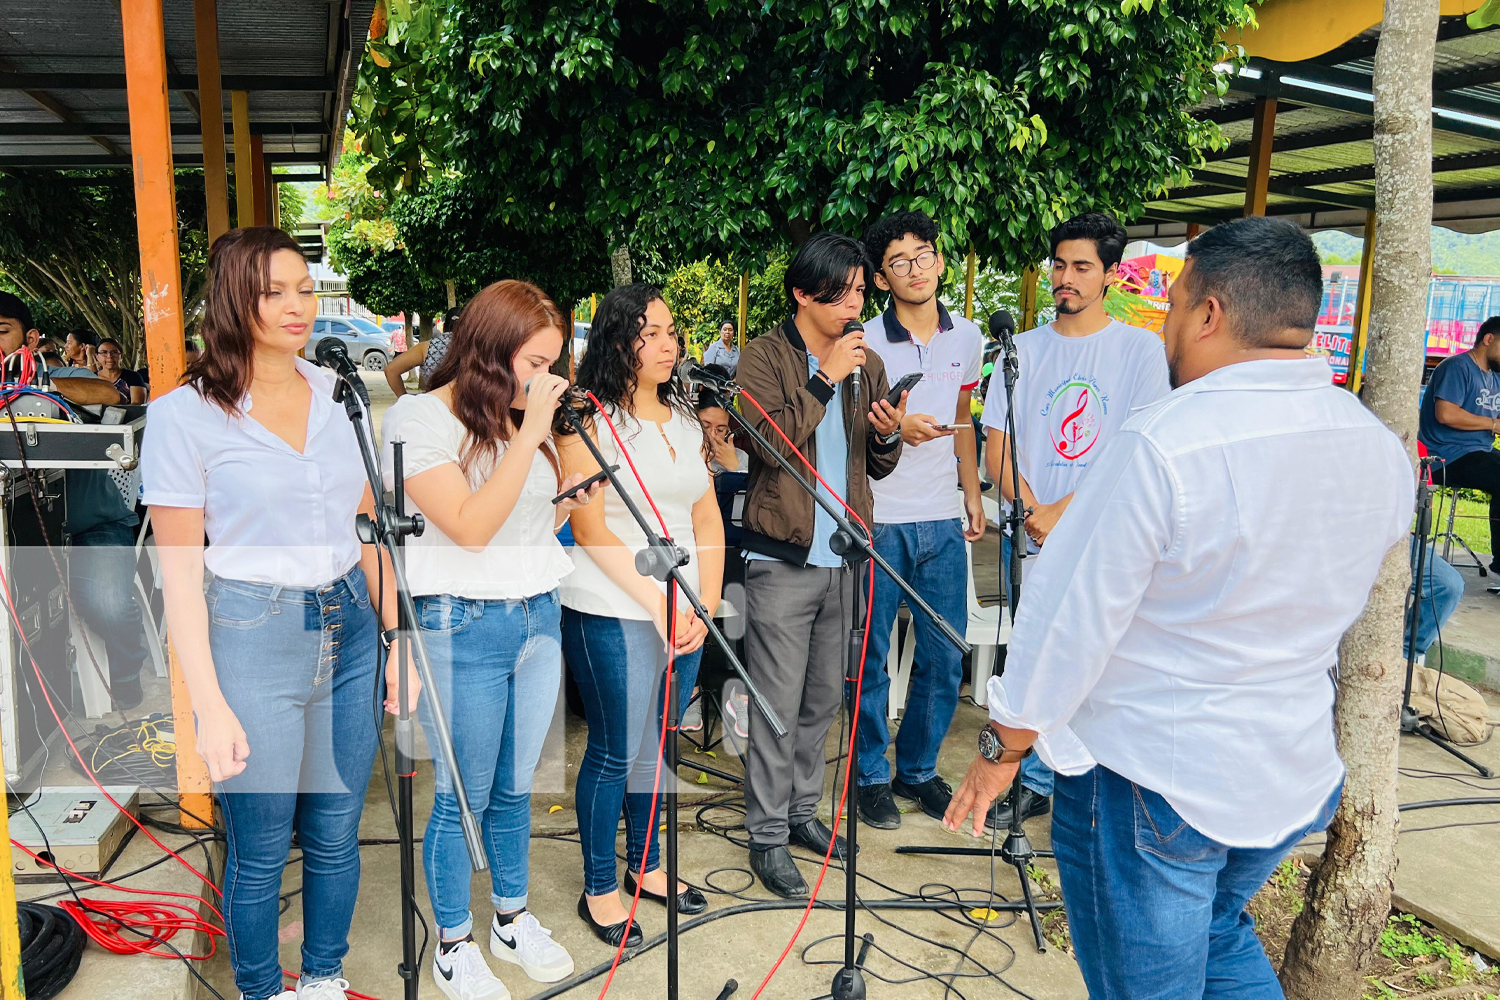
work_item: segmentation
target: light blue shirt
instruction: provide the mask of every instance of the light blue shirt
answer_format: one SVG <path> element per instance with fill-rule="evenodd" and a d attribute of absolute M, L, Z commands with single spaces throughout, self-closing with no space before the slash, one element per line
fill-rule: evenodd
<path fill-rule="evenodd" d="M 847 497 L 847 473 L 848 445 L 842 413 L 842 384 L 836 382 L 833 395 L 825 409 L 825 414 L 814 433 L 817 471 L 839 496 Z M 844 560 L 831 550 L 830 541 L 838 526 L 821 506 L 815 506 L 813 534 L 806 565 L 829 568 L 844 566 Z M 817 492 L 832 503 L 836 509 L 840 508 L 839 500 L 819 482 Z M 809 379 L 819 370 L 818 359 L 809 352 L 807 356 Z M 775 557 L 747 551 L 746 559 L 771 559 Z"/>

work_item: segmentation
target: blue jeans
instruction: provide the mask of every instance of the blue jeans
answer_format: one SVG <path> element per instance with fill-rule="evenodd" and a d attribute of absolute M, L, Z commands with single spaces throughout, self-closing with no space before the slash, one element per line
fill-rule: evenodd
<path fill-rule="evenodd" d="M 135 600 L 136 559 L 134 527 L 121 520 L 100 525 L 72 536 L 69 569 L 71 593 L 78 612 L 103 640 L 108 660 L 110 684 L 136 681 L 148 656 L 141 611 Z M 93 670 L 92 664 L 81 664 L 81 669 Z M 81 656 L 86 659 L 88 654 L 80 649 Z"/>
<path fill-rule="evenodd" d="M 1024 786 L 1045 797 L 1050 797 L 1054 794 L 1055 774 L 1040 758 L 1038 754 L 1033 753 L 1024 758 L 1021 765 L 1022 782 Z M 1002 551 L 999 573 L 1002 590 L 1006 597 L 1007 604 L 1012 607 L 1011 618 L 1014 623 L 1014 604 L 1010 598 L 1010 569 L 1011 549 L 1008 537 L 1002 535 Z"/>
<path fill-rule="evenodd" d="M 1462 575 L 1437 554 L 1429 549 L 1422 587 L 1422 600 L 1418 615 L 1415 650 L 1418 655 L 1425 653 L 1438 638 L 1440 626 L 1453 614 L 1462 598 L 1465 587 Z M 1408 647 L 1412 639 L 1409 618 L 1405 630 Z M 1416 555 L 1414 539 L 1412 557 L 1413 569 Z M 1409 589 L 1410 595 L 1415 593 L 1415 587 Z"/>
<path fill-rule="evenodd" d="M 1240 1000 L 1280 1000 L 1284 996 L 1244 906 L 1287 854 L 1305 835 L 1325 828 L 1339 801 L 1341 788 L 1334 791 L 1319 816 L 1275 846 L 1261 849 L 1230 847 L 1204 836 L 1185 822 L 1161 796 L 1099 765 L 1082 775 L 1057 777 L 1052 836 L 1072 941 L 1090 997 L 1175 1000 L 1201 997 Z"/>
<path fill-rule="evenodd" d="M 278 936 L 280 883 L 295 828 L 303 854 L 303 910 L 302 975 L 308 981 L 340 975 L 360 877 L 358 827 L 377 746 L 376 703 L 378 626 L 362 572 L 357 566 L 342 578 L 309 590 L 215 578 L 206 588 L 210 646 L 220 689 L 244 730 L 250 751 L 244 771 L 216 787 L 228 838 L 222 897 L 227 943 L 237 986 L 247 1000 L 263 1000 L 283 992 Z"/>
<path fill-rule="evenodd" d="M 562 617 L 563 650 L 583 700 L 588 726 L 587 744 L 577 779 L 575 795 L 584 865 L 584 890 L 590 896 L 604 895 L 617 889 L 616 840 L 622 808 L 626 824 L 626 859 L 631 871 L 653 872 L 660 864 L 656 825 L 649 819 L 664 705 L 665 645 L 652 622 L 597 616 L 565 608 Z M 702 651 L 673 659 L 678 680 L 679 709 L 685 707 L 696 680 Z M 677 778 L 663 769 L 660 788 Z"/>
<path fill-rule="evenodd" d="M 917 643 L 908 697 L 895 740 L 895 778 L 910 785 L 936 777 L 938 752 L 952 720 L 962 678 L 962 655 L 943 635 L 925 613 L 912 612 Z M 952 626 L 962 630 L 967 619 L 967 553 L 960 520 L 955 519 L 874 526 L 875 550 Z M 893 775 L 885 754 L 890 740 L 886 718 L 890 680 L 886 667 L 890 635 L 903 594 L 891 578 L 877 568 L 873 613 L 870 627 L 858 723 L 858 785 L 889 784 Z"/>
<path fill-rule="evenodd" d="M 471 808 L 481 825 L 492 885 L 491 902 L 498 912 L 511 912 L 526 908 L 529 882 L 530 806 L 533 778 L 555 710 L 561 678 L 559 635 L 560 604 L 555 590 L 521 600 L 477 600 L 447 595 L 417 597 L 417 616 L 432 662 L 433 677 L 450 725 L 454 751 Z M 472 871 L 452 782 L 443 757 L 433 749 L 435 799 L 423 840 L 423 865 L 440 935 L 451 940 L 464 937 L 471 930 L 470 891 Z M 419 714 L 430 748 L 438 747 L 428 697 L 419 702 Z"/>

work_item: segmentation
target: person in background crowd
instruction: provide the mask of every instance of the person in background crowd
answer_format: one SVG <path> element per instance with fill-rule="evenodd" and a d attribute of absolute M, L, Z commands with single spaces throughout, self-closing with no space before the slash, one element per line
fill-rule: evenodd
<path fill-rule="evenodd" d="M 554 494 L 583 481 L 580 475 L 563 482 L 551 437 L 551 419 L 568 382 L 547 372 L 563 349 L 563 319 L 555 305 L 534 285 L 512 280 L 492 284 L 477 294 L 451 332 L 450 347 L 427 392 L 399 399 L 382 421 L 386 470 L 392 469 L 393 441 L 404 440 L 405 489 L 429 527 L 407 543 L 409 576 L 439 695 L 449 715 L 453 746 L 471 807 L 481 823 L 491 878 L 490 952 L 540 982 L 556 982 L 573 973 L 574 961 L 528 908 L 531 793 L 534 775 L 553 716 L 562 673 L 557 586 L 573 567 L 554 534 L 569 511 L 588 502 L 588 495 L 552 505 Z M 441 755 L 433 755 L 436 797 L 423 841 L 423 867 L 438 926 L 439 944 L 433 955 L 433 979 L 450 1000 L 499 1000 L 510 994 L 490 970 L 474 938 L 470 899 L 471 867 L 451 778 Z M 430 746 L 437 742 L 428 698 L 419 707 Z"/>
<path fill-rule="evenodd" d="M 748 454 L 736 446 L 728 414 L 722 399 L 711 393 L 704 393 L 698 402 L 697 413 L 706 438 L 705 455 L 711 472 L 716 476 L 722 473 L 743 473 L 748 471 Z"/>
<path fill-rule="evenodd" d="M 726 320 L 719 328 L 719 339 L 710 344 L 703 352 L 702 363 L 705 365 L 716 364 L 724 368 L 731 379 L 735 376 L 741 354 L 735 343 L 736 328 L 734 323 Z"/>
<path fill-rule="evenodd" d="M 332 399 L 335 375 L 299 357 L 309 338 L 316 307 L 312 280 L 298 243 L 278 228 L 234 229 L 213 242 L 202 332 L 209 349 L 186 374 L 186 383 L 153 402 L 141 460 L 144 504 L 149 505 L 161 559 L 166 614 L 197 722 L 197 748 L 215 785 L 227 835 L 222 903 L 230 960 L 242 1000 L 347 1000 L 342 969 L 360 876 L 359 822 L 377 747 L 377 720 L 371 710 L 379 644 L 396 624 L 396 601 L 372 601 L 372 594 L 395 596 L 388 563 L 379 577 L 375 547 L 360 544 L 356 515 L 374 510 L 353 427 Z M 279 930 L 280 893 L 294 827 L 302 854 L 302 970 L 295 989 L 283 988 Z M 396 710 L 396 656 L 386 678 L 386 711 Z M 421 689 L 412 672 L 410 699 Z"/>
<path fill-rule="evenodd" d="M 793 843 L 826 857 L 834 834 L 815 815 L 824 789 L 826 737 L 841 703 L 847 636 L 852 623 L 854 575 L 830 546 L 835 527 L 831 518 L 759 448 L 751 454 L 742 543 L 747 550 L 745 666 L 789 732 L 776 741 L 759 712 L 752 710 L 745 773 L 746 825 L 751 869 L 767 889 L 780 897 L 801 897 L 809 891 L 787 846 Z M 864 334 L 842 332 L 863 310 L 872 268 L 862 245 L 851 236 L 821 231 L 803 245 L 787 269 L 783 287 L 795 316 L 746 345 L 736 378 L 829 485 L 817 487 L 826 496 L 844 497 L 865 525 L 874 523 L 870 480 L 888 477 L 900 456 L 905 399 L 895 408 L 885 399 L 890 390 L 880 355 L 867 351 Z M 795 464 L 802 462 L 753 405 L 746 415 L 776 451 Z M 847 380 L 862 366 L 858 413 Z M 842 856 L 843 838 L 832 848 Z M 871 674 L 883 665 L 870 661 Z"/>
<path fill-rule="evenodd" d="M 49 368 L 64 367 L 64 362 L 62 356 L 62 350 L 53 338 L 43 336 L 39 338 L 35 348 L 36 354 L 45 361 Z"/>
<path fill-rule="evenodd" d="M 440 330 L 392 359 L 384 371 L 384 377 L 395 395 L 399 397 L 408 394 L 403 380 L 406 373 L 415 368 L 419 370 L 419 391 L 425 391 L 434 373 L 443 360 L 453 330 L 463 310 L 455 308 L 447 311 L 444 315 Z"/>
<path fill-rule="evenodd" d="M 185 362 L 187 367 L 197 363 L 202 353 L 197 341 L 191 338 L 186 338 L 184 343 L 185 351 Z"/>
<path fill-rule="evenodd" d="M 1462 575 L 1437 553 L 1429 550 L 1427 557 L 1427 567 L 1422 584 L 1422 603 L 1418 610 L 1417 626 L 1414 635 L 1408 618 L 1404 623 L 1404 642 L 1403 653 L 1410 651 L 1414 640 L 1414 654 L 1422 658 L 1440 636 L 1441 627 L 1451 616 L 1461 601 L 1466 589 Z M 1413 571 L 1415 568 L 1416 543 L 1414 538 L 1412 548 Z M 1408 592 L 1415 597 L 1414 584 Z"/>
<path fill-rule="evenodd" d="M 679 711 L 694 687 L 707 628 L 680 597 L 674 627 L 669 629 L 666 584 L 637 573 L 634 558 L 647 541 L 615 490 L 606 490 L 602 500 L 572 513 L 575 570 L 562 584 L 564 652 L 583 699 L 588 725 L 588 743 L 576 782 L 576 804 L 584 864 L 584 889 L 577 912 L 599 938 L 614 947 L 626 936 L 628 908 L 617 889 L 616 836 L 622 810 L 626 820 L 626 894 L 634 894 L 639 879 L 640 895 L 692 915 L 708 906 L 703 892 L 682 882 L 670 886 L 659 864 L 656 824 L 650 819 L 665 696 L 665 639 L 676 639 L 672 667 L 678 679 Z M 724 529 L 704 456 L 705 436 L 680 381 L 672 377 L 680 349 L 673 318 L 658 288 L 641 283 L 614 289 L 600 301 L 589 335 L 588 350 L 577 370 L 577 385 L 595 394 L 623 441 L 623 449 L 598 415 L 590 431 L 606 461 L 620 467 L 623 487 L 641 511 L 659 510 L 669 536 L 692 556 L 681 572 L 712 615 L 721 600 Z M 600 467 L 577 434 L 562 438 L 563 468 L 568 475 L 594 476 Z M 640 943 L 643 933 L 638 921 L 630 925 L 627 947 Z M 663 784 L 676 777 L 662 772 Z"/>
<path fill-rule="evenodd" d="M 80 670 L 99 670 L 98 654 L 107 654 L 108 678 L 103 677 L 116 708 L 126 710 L 139 706 L 144 697 L 139 674 L 148 656 L 140 608 L 134 600 L 136 515 L 133 504 L 127 501 L 106 470 L 69 470 L 63 475 L 68 508 L 65 528 L 73 544 L 68 559 L 70 591 L 75 609 L 103 640 L 103 649 L 81 647 L 76 650 Z M 0 292 L 0 355 L 10 357 L 28 343 L 42 344 L 28 306 L 14 294 Z M 91 370 L 49 365 L 50 370 L 60 373 L 56 391 L 75 402 L 120 402 L 115 389 L 100 382 Z"/>
<path fill-rule="evenodd" d="M 102 338 L 94 351 L 97 362 L 96 372 L 100 378 L 113 384 L 131 405 L 142 405 L 146 402 L 147 390 L 145 381 L 137 372 L 122 367 L 123 349 L 119 342 L 112 338 Z"/>
<path fill-rule="evenodd" d="M 989 725 L 980 732 L 980 752 L 954 797 L 944 824 L 980 836 L 986 810 L 1035 747 L 1058 770 L 1052 837 L 1073 944 L 1090 997 L 1279 999 L 1283 995 L 1245 906 L 1295 844 L 1327 824 L 1339 800 L 1344 775 L 1332 724 L 1339 639 L 1361 614 L 1387 552 L 1406 539 L 1412 520 L 1414 473 L 1401 441 L 1351 394 L 1333 385 L 1326 358 L 1306 356 L 1323 293 L 1320 257 L 1311 239 L 1292 223 L 1253 216 L 1216 226 L 1189 243 L 1183 272 L 1172 288 L 1164 330 L 1173 393 L 1129 417 L 1084 480 L 1044 546 L 1019 606 L 1004 674 L 989 681 Z M 1306 509 L 1339 509 L 1337 520 L 1307 518 Z M 1288 483 L 1297 483 L 1298 503 L 1285 502 Z"/>
<path fill-rule="evenodd" d="M 97 333 L 87 328 L 75 328 L 66 335 L 63 352 L 63 359 L 69 365 L 96 371 L 97 365 L 94 354 L 100 339 Z"/>
<path fill-rule="evenodd" d="M 1419 438 L 1435 461 L 1432 468 L 1433 483 L 1440 486 L 1475 489 L 1490 495 L 1489 518 L 1492 557 L 1489 569 L 1500 574 L 1500 453 L 1495 450 L 1495 438 L 1500 431 L 1500 316 L 1491 316 L 1480 325 L 1472 349 L 1445 360 L 1435 368 L 1422 397 L 1419 421 Z"/>
<path fill-rule="evenodd" d="M 922 378 L 907 396 L 908 412 L 901 425 L 904 448 L 894 471 L 873 484 L 876 549 L 947 622 L 960 629 L 967 620 L 968 544 L 983 538 L 986 529 L 970 414 L 970 394 L 979 381 L 984 337 L 974 322 L 951 314 L 936 296 L 945 261 L 937 248 L 938 228 L 924 212 L 904 212 L 875 222 L 862 241 L 875 267 L 875 284 L 891 296 L 886 310 L 864 324 L 868 347 L 884 361 L 888 381 L 918 372 Z M 963 672 L 963 657 L 924 613 L 912 612 L 917 645 L 903 721 L 895 739 L 895 777 L 886 755 L 891 740 L 886 719 L 891 680 L 884 669 L 894 620 L 904 596 L 888 575 L 878 573 L 868 640 L 867 665 L 859 711 L 858 756 L 858 808 L 864 822 L 881 829 L 895 829 L 902 821 L 892 793 L 917 804 L 928 816 L 941 819 L 948 806 L 952 789 L 937 772 L 938 753 L 956 709 Z"/>
<path fill-rule="evenodd" d="M 1029 553 L 1038 551 L 1070 503 L 1084 475 L 1106 455 L 1112 439 L 1131 411 L 1165 396 L 1170 388 L 1162 341 L 1156 334 L 1112 319 L 1104 310 L 1104 294 L 1116 278 L 1127 238 L 1125 229 L 1111 216 L 1089 212 L 1058 225 L 1051 233 L 1051 287 L 1058 315 L 1053 322 L 1015 337 L 1020 372 L 1016 384 L 1015 442 L 1021 477 L 1019 496 L 1030 513 L 1025 522 Z M 989 475 L 1010 503 L 1018 490 L 1012 482 L 1007 402 L 1002 377 L 992 377 L 981 423 L 988 429 L 986 459 Z M 990 818 L 995 826 L 1009 825 L 1009 809 L 1019 807 L 1023 819 L 1047 813 L 1054 777 L 1043 761 L 1033 756 L 1022 763 L 1023 786 L 1019 805 L 1005 797 Z M 1001 582 L 1008 596 L 1010 584 L 1010 538 L 1002 539 Z"/>

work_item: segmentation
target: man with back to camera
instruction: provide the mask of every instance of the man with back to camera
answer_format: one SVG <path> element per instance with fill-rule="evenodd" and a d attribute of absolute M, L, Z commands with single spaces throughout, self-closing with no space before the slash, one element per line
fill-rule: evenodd
<path fill-rule="evenodd" d="M 947 622 L 962 630 L 967 619 L 968 553 L 966 543 L 983 538 L 986 525 L 976 461 L 969 395 L 979 380 L 984 338 L 972 320 L 952 316 L 936 295 L 945 264 L 937 248 L 938 228 L 924 212 L 899 213 L 873 223 L 862 240 L 875 268 L 875 285 L 891 295 L 886 311 L 865 324 L 867 347 L 884 361 L 888 380 L 895 382 L 913 372 L 923 376 L 908 395 L 908 413 L 902 420 L 903 451 L 892 473 L 873 484 L 876 549 Z M 878 572 L 858 726 L 858 808 L 863 821 L 880 829 L 895 829 L 902 821 L 892 793 L 914 802 L 931 817 L 943 818 L 952 789 L 937 773 L 938 753 L 956 708 L 963 671 L 962 655 L 923 613 L 912 611 L 917 643 L 904 715 L 895 740 L 895 774 L 885 756 L 891 740 L 886 719 L 890 680 L 884 668 L 901 592 L 887 574 Z"/>
<path fill-rule="evenodd" d="M 788 849 L 789 842 L 825 856 L 833 833 L 815 816 L 824 788 L 826 738 L 843 693 L 846 639 L 852 623 L 852 573 L 831 547 L 834 521 L 758 445 L 751 453 L 741 543 L 746 551 L 746 668 L 788 731 L 784 740 L 775 740 L 760 713 L 751 709 L 744 784 L 751 869 L 769 891 L 786 898 L 806 896 L 809 890 Z M 806 241 L 788 267 L 783 285 L 794 317 L 745 345 L 736 380 L 815 467 L 832 491 L 816 486 L 826 498 L 844 497 L 865 524 L 874 524 L 870 480 L 888 476 L 901 456 L 904 403 L 892 408 L 884 365 L 859 332 L 843 334 L 846 323 L 861 316 L 871 269 L 863 246 L 850 236 L 823 231 Z M 741 404 L 750 423 L 809 481 L 817 481 L 753 404 Z M 857 413 L 850 382 L 856 367 L 862 367 Z"/>
<path fill-rule="evenodd" d="M 702 362 L 705 365 L 715 364 L 721 366 L 731 378 L 735 377 L 740 357 L 740 353 L 735 344 L 736 327 L 734 323 L 726 320 L 719 328 L 719 339 L 710 344 L 704 351 Z"/>
<path fill-rule="evenodd" d="M 1244 906 L 1295 844 L 1326 825 L 1339 800 L 1343 778 L 1332 722 L 1338 642 L 1361 612 L 1387 552 L 1408 542 L 1414 494 L 1413 467 L 1400 441 L 1350 393 L 1333 385 L 1326 358 L 1306 355 L 1322 297 L 1321 261 L 1312 241 L 1293 223 L 1253 216 L 1212 228 L 1191 243 L 1164 328 L 1173 393 L 1132 415 L 1082 483 L 1039 557 L 1018 612 L 1004 675 L 989 682 L 990 723 L 980 732 L 980 753 L 954 796 L 945 824 L 980 835 L 982 814 L 1035 747 L 1057 771 L 1052 837 L 1072 939 L 1090 996 L 1172 1000 L 1209 996 L 1277 1000 L 1283 995 Z M 1332 522 L 1305 516 L 1326 506 L 1341 511 Z"/>
<path fill-rule="evenodd" d="M 1019 365 L 1014 419 L 1023 504 L 1032 510 L 1025 523 L 1029 552 L 1036 553 L 1058 521 L 1086 473 L 1102 458 L 1115 434 L 1132 410 L 1155 401 L 1169 392 L 1167 364 L 1161 340 L 1156 334 L 1112 319 L 1104 310 L 1105 291 L 1115 282 L 1127 239 L 1125 230 L 1111 215 L 1089 213 L 1069 219 L 1051 231 L 1051 286 L 1057 312 L 1056 320 L 1015 337 Z M 1004 381 L 997 372 L 991 379 L 981 423 L 987 428 L 986 470 L 1007 501 L 1014 497 Z M 1046 814 L 1054 776 L 1042 761 L 1030 756 L 1022 766 L 1021 819 Z M 1009 595 L 1010 539 L 1002 540 L 1001 583 Z M 990 818 L 996 826 L 1008 826 L 1012 805 L 1007 795 Z"/>
<path fill-rule="evenodd" d="M 1500 315 L 1485 319 L 1470 350 L 1441 362 L 1434 371 L 1423 394 L 1419 422 L 1419 438 L 1435 461 L 1432 466 L 1433 483 L 1442 486 L 1478 489 L 1490 495 L 1489 519 L 1492 558 L 1489 569 L 1500 574 L 1500 481 L 1500 454 L 1494 449 L 1496 433 L 1500 433 Z"/>

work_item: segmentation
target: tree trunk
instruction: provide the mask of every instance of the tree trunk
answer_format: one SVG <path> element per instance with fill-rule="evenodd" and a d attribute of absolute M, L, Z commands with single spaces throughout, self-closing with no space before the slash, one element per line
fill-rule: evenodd
<path fill-rule="evenodd" d="M 632 283 L 633 277 L 632 266 L 626 233 L 622 226 L 616 233 L 616 242 L 610 253 L 610 257 L 613 287 L 621 287 Z"/>
<path fill-rule="evenodd" d="M 1363 995 L 1363 979 L 1388 916 L 1396 861 L 1399 712 L 1404 674 L 1402 614 L 1410 581 L 1408 546 L 1403 540 L 1388 553 L 1365 610 L 1341 642 L 1336 727 L 1340 751 L 1348 770 L 1342 803 L 1328 831 L 1324 856 L 1309 885 L 1308 904 L 1293 925 L 1281 972 L 1281 983 L 1290 1000 L 1356 1000 Z M 1437 0 L 1388 0 L 1374 67 L 1374 145 L 1377 228 L 1374 247 L 1370 331 L 1363 401 L 1414 451 L 1424 344 L 1418 332 L 1425 328 L 1427 278 L 1430 274 L 1432 183 L 1431 79 L 1439 11 Z"/>
<path fill-rule="evenodd" d="M 433 322 L 431 316 L 422 312 L 419 316 L 419 321 L 420 339 L 425 342 L 430 340 L 433 335 Z"/>

